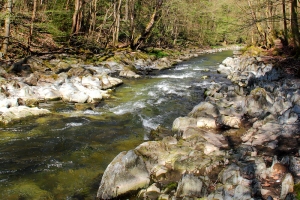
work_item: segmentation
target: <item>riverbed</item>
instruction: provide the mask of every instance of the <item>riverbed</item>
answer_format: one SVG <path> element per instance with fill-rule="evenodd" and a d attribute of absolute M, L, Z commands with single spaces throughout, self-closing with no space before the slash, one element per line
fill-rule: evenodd
<path fill-rule="evenodd" d="M 49 102 L 39 105 L 50 110 L 53 114 L 43 117 L 26 119 L 14 124 L 0 127 L 0 155 L 0 182 L 1 186 L 0 199 L 93 199 L 99 186 L 102 174 L 109 163 L 119 152 L 131 149 L 149 138 L 149 132 L 159 126 L 170 129 L 175 118 L 187 115 L 195 105 L 203 100 L 205 88 L 216 82 L 230 83 L 225 76 L 217 73 L 216 69 L 218 64 L 227 57 L 232 55 L 232 51 L 226 51 L 219 53 L 202 55 L 176 65 L 172 68 L 140 79 L 125 79 L 124 84 L 114 89 L 112 97 L 101 102 L 94 110 L 75 111 L 74 105 L 61 102 Z"/>

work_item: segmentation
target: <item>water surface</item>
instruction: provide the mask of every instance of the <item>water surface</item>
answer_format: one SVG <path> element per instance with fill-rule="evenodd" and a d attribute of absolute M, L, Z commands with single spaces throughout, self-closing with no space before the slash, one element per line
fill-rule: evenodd
<path fill-rule="evenodd" d="M 191 111 L 193 107 L 204 99 L 203 93 L 206 87 L 217 82 L 229 82 L 225 77 L 216 72 L 217 64 L 232 54 L 231 50 L 219 53 L 203 55 L 181 63 L 170 69 L 162 71 L 158 74 L 135 80 L 125 80 L 123 85 L 115 89 L 111 98 L 103 101 L 93 110 L 76 111 L 73 104 L 67 104 L 60 102 L 54 102 L 40 105 L 49 109 L 54 113 L 43 117 L 26 119 L 12 125 L 0 127 L 0 199 L 94 199 L 102 175 L 106 167 L 119 152 L 134 148 L 148 138 L 149 131 L 159 125 L 171 129 L 173 120 L 180 116 L 185 116 Z"/>

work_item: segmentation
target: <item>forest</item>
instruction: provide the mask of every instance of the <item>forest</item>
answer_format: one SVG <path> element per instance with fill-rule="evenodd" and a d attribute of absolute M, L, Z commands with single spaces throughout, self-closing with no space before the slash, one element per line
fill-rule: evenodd
<path fill-rule="evenodd" d="M 246 44 L 250 46 L 259 46 L 266 49 L 273 48 L 277 38 L 281 43 L 290 49 L 297 49 L 300 42 L 298 19 L 298 0 L 204 0 L 200 1 L 194 0 L 77 0 L 1 0 L 0 2 L 1 58 L 5 59 L 22 57 L 34 54 L 69 51 L 98 53 L 107 48 L 120 48 L 129 47 L 133 49 L 143 49 L 147 47 L 172 48 L 183 48 L 190 45 L 201 47 L 231 44 Z"/>

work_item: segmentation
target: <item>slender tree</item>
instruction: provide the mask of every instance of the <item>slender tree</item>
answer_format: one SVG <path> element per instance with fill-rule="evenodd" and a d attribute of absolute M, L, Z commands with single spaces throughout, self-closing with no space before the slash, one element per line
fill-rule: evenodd
<path fill-rule="evenodd" d="M 295 48 L 299 48 L 300 42 L 299 28 L 298 24 L 297 13 L 297 1 L 299 0 L 291 0 L 291 28 L 292 34 L 293 44 Z"/>
<path fill-rule="evenodd" d="M 33 8 L 31 20 L 31 24 L 29 33 L 28 42 L 28 51 L 30 51 L 30 48 L 32 40 L 34 27 L 34 22 L 36 17 L 37 5 L 37 0 L 33 0 Z"/>
<path fill-rule="evenodd" d="M 1 50 L 4 55 L 6 55 L 8 50 L 9 41 L 10 35 L 10 27 L 12 11 L 12 7 L 13 1 L 11 0 L 7 0 L 6 7 L 5 23 L 4 32 L 4 40 L 2 46 L 2 50 Z"/>
<path fill-rule="evenodd" d="M 283 28 L 284 32 L 283 30 L 284 37 L 284 41 L 287 46 L 288 44 L 288 33 L 287 22 L 286 9 L 286 5 L 285 0 L 282 0 L 282 7 L 283 23 Z"/>

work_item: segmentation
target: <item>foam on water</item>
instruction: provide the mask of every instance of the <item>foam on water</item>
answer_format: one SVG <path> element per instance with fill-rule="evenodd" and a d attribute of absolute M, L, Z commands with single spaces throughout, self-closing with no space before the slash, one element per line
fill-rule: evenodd
<path fill-rule="evenodd" d="M 85 123 L 80 123 L 70 122 L 72 123 L 68 123 L 67 122 L 66 127 L 76 127 L 81 126 Z"/>
<path fill-rule="evenodd" d="M 88 115 L 100 115 L 103 113 L 91 110 L 85 110 L 83 113 L 83 114 Z"/>
<path fill-rule="evenodd" d="M 117 115 L 122 115 L 127 113 L 131 113 L 135 111 L 146 107 L 145 102 L 141 101 L 138 101 L 134 102 L 129 102 L 125 103 L 113 108 L 109 109 L 112 112 Z"/>
<path fill-rule="evenodd" d="M 165 75 L 167 74 L 157 76 L 153 78 L 162 78 L 177 79 L 181 79 L 190 78 L 195 76 L 195 73 L 193 72 L 187 72 L 189 73 L 175 75 L 177 74 Z"/>
<path fill-rule="evenodd" d="M 187 64 L 183 64 L 185 65 L 180 65 L 174 68 L 175 71 L 179 71 L 184 70 L 190 66 Z"/>
<path fill-rule="evenodd" d="M 83 118 L 82 117 L 81 122 L 70 122 L 65 124 L 63 128 L 51 129 L 51 131 L 60 131 L 65 130 L 69 128 L 75 127 L 79 127 L 87 124 L 91 121 L 85 118 Z"/>
<path fill-rule="evenodd" d="M 143 127 L 148 130 L 155 129 L 160 125 L 159 123 L 155 122 L 155 119 L 157 118 L 149 118 L 140 116 L 142 120 Z"/>

